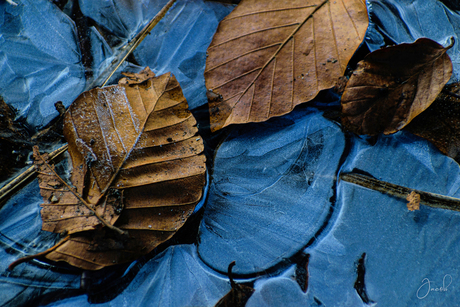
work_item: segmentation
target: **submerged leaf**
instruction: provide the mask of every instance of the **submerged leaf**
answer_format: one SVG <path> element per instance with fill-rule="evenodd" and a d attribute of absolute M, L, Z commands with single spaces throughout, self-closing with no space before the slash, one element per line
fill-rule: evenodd
<path fill-rule="evenodd" d="M 358 65 L 348 83 L 342 98 L 342 123 L 350 130 L 358 134 L 365 134 L 374 135 L 382 132 L 386 134 L 394 133 L 402 129 L 414 118 L 430 106 L 449 79 L 452 73 L 452 65 L 449 57 L 446 53 L 450 46 L 445 48 L 430 39 L 422 38 L 411 44 L 403 44 L 377 50 L 367 55 Z"/>
<path fill-rule="evenodd" d="M 211 125 L 212 132 L 234 123 L 261 122 L 275 116 L 287 114 L 298 104 L 312 100 L 320 90 L 333 87 L 337 78 L 343 75 L 349 60 L 363 39 L 368 23 L 368 19 L 365 4 L 359 0 L 339 0 L 335 1 L 319 0 L 299 1 L 245 0 L 221 22 L 209 47 L 205 73 L 206 87 L 218 95 L 222 95 L 222 100 L 210 101 Z"/>
<path fill-rule="evenodd" d="M 134 260 L 141 255 L 148 253 L 159 244 L 170 238 L 183 224 L 201 197 L 205 179 L 205 160 L 202 140 L 197 134 L 196 121 L 188 110 L 188 106 L 176 79 L 170 73 L 155 78 L 150 70 L 146 69 L 141 73 L 120 80 L 119 85 L 96 89 L 83 93 L 70 107 L 66 114 L 64 126 L 64 133 L 69 144 L 69 151 L 73 166 L 71 181 L 76 190 L 65 189 L 48 168 L 48 172 L 41 172 L 41 191 L 45 200 L 42 211 L 43 230 L 70 233 L 70 239 L 48 254 L 47 258 L 56 261 L 64 261 L 84 269 L 99 269 L 106 266 Z M 117 233 L 101 225 L 102 219 L 125 233 Z M 97 216 L 92 216 L 91 210 L 95 211 Z"/>
<path fill-rule="evenodd" d="M 215 307 L 244 307 L 251 296 L 255 290 L 251 287 L 244 285 L 235 283 L 233 279 L 232 272 L 232 268 L 236 265 L 235 261 L 234 261 L 228 265 L 228 274 L 230 281 L 232 287 L 230 291 L 216 303 Z"/>
<path fill-rule="evenodd" d="M 454 97 L 458 95 L 458 89 L 459 83 L 446 86 L 446 91 L 441 93 L 433 104 L 428 109 L 413 120 L 405 129 L 418 136 L 425 138 L 435 145 L 441 152 L 460 163 L 460 98 Z"/>

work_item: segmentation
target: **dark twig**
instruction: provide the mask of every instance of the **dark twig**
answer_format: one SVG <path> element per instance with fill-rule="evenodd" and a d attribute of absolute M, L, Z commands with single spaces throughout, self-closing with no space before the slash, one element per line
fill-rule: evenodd
<path fill-rule="evenodd" d="M 446 209 L 456 211 L 460 211 L 460 199 L 442 195 L 408 188 L 383 181 L 365 175 L 354 173 L 341 173 L 340 179 L 366 188 L 374 190 L 396 197 L 401 198 L 406 200 L 407 196 L 413 191 L 420 195 L 420 202 L 425 205 L 436 208 Z"/>

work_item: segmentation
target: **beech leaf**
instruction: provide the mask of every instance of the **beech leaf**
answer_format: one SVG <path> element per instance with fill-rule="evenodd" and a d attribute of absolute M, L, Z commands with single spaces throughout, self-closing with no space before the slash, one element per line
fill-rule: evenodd
<path fill-rule="evenodd" d="M 360 62 L 350 78 L 342 97 L 342 123 L 350 130 L 358 134 L 365 134 L 374 135 L 380 133 L 389 134 L 397 132 L 407 125 L 410 121 L 431 105 L 441 91 L 444 86 L 449 80 L 452 73 L 452 64 L 446 52 L 451 46 L 444 47 L 436 42 L 426 38 L 422 38 L 411 44 L 402 44 L 377 50 L 369 54 Z"/>
<path fill-rule="evenodd" d="M 272 117 L 287 114 L 297 105 L 312 100 L 320 90 L 333 87 L 338 77 L 342 76 L 351 57 L 362 41 L 368 24 L 366 5 L 360 0 L 306 0 L 286 1 L 264 0 L 243 0 L 228 16 L 221 21 L 208 50 L 205 73 L 206 88 L 223 99 L 213 99 L 209 102 L 211 131 L 215 131 L 231 124 L 264 121 Z"/>
<path fill-rule="evenodd" d="M 455 83 L 447 85 L 429 108 L 413 120 L 405 129 L 411 133 L 426 139 L 436 146 L 440 151 L 460 164 L 460 96 L 458 92 L 459 83 Z"/>
<path fill-rule="evenodd" d="M 67 111 L 64 122 L 64 133 L 68 143 L 73 168 L 71 179 L 73 187 L 66 186 L 44 159 L 37 163 L 41 170 L 39 174 L 41 192 L 45 200 L 42 211 L 43 230 L 71 234 L 66 240 L 47 254 L 46 258 L 55 261 L 65 261 L 81 269 L 93 270 L 133 260 L 151 251 L 158 245 L 171 237 L 184 223 L 201 197 L 205 181 L 205 160 L 203 143 L 182 91 L 175 77 L 168 73 L 157 77 L 147 68 L 139 74 L 128 74 L 129 78 L 123 78 L 118 85 L 94 89 L 80 95 Z"/>

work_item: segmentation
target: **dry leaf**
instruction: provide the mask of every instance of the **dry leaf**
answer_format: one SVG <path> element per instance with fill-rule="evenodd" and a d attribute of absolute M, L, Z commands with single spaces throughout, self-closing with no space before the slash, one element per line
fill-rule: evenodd
<path fill-rule="evenodd" d="M 420 203 L 421 199 L 420 194 L 419 194 L 414 191 L 413 191 L 407 196 L 406 200 L 410 202 L 406 204 L 409 211 L 419 210 L 420 206 Z"/>
<path fill-rule="evenodd" d="M 234 261 L 228 265 L 228 274 L 230 281 L 232 287 L 230 291 L 216 303 L 215 307 L 244 307 L 251 296 L 255 290 L 254 288 L 244 285 L 240 284 L 236 284 L 233 279 L 232 273 L 232 269 L 235 265 L 235 261 Z"/>
<path fill-rule="evenodd" d="M 181 89 L 174 76 L 166 74 L 156 78 L 148 68 L 141 73 L 120 80 L 119 85 L 96 89 L 84 93 L 68 108 L 64 123 L 64 133 L 68 142 L 73 167 L 71 181 L 75 188 L 66 186 L 54 173 L 51 166 L 46 163 L 46 159 L 39 159 L 41 192 L 46 202 L 42 206 L 43 230 L 70 233 L 69 239 L 45 256 L 53 261 L 65 261 L 77 267 L 92 270 L 115 264 L 131 261 L 151 251 L 158 245 L 171 237 L 184 223 L 201 197 L 205 181 L 205 162 L 203 142 L 197 133 L 196 122 L 189 110 Z"/>
<path fill-rule="evenodd" d="M 287 1 L 265 0 L 245 0 L 240 3 L 232 13 L 222 20 L 209 47 L 205 73 L 206 87 L 214 93 L 222 96 L 222 100 L 209 101 L 211 130 L 215 131 L 233 123 L 262 122 L 274 116 L 286 115 L 298 104 L 312 100 L 320 90 L 331 88 L 335 85 L 337 78 L 343 75 L 349 60 L 363 39 L 368 23 L 368 18 L 365 3 L 359 0 L 305 0 Z"/>
<path fill-rule="evenodd" d="M 446 93 L 442 92 L 431 106 L 425 111 L 413 120 L 405 129 L 414 134 L 428 140 L 432 143 L 443 153 L 460 163 L 460 99 L 452 95 L 458 95 L 458 89 L 459 83 L 446 86 Z M 449 92 L 453 94 L 445 94 Z"/>
<path fill-rule="evenodd" d="M 361 61 L 348 82 L 346 89 L 342 97 L 342 123 L 350 130 L 358 134 L 365 134 L 374 135 L 382 132 L 386 134 L 394 133 L 406 126 L 412 119 L 428 108 L 450 78 L 452 71 L 452 64 L 446 52 L 451 46 L 445 48 L 432 40 L 426 38 L 422 38 L 411 44 L 403 44 L 377 50 L 369 54 Z"/>

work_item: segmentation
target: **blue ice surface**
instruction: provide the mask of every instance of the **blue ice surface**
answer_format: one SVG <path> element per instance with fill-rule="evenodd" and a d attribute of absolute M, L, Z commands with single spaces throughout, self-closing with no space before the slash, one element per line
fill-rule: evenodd
<path fill-rule="evenodd" d="M 0 94 L 8 104 L 19 111 L 18 115 L 27 119 L 27 123 L 34 127 L 43 126 L 58 114 L 53 105 L 58 101 L 62 101 L 66 107 L 78 96 L 85 86 L 84 69 L 80 61 L 80 52 L 76 40 L 76 31 L 73 21 L 50 2 L 46 0 L 21 0 L 18 6 L 12 6 L 4 1 L 0 1 Z"/>
<path fill-rule="evenodd" d="M 128 40 L 133 38 L 168 2 L 168 0 L 141 0 L 137 1 L 129 0 L 109 0 L 103 1 L 83 0 L 79 0 L 80 9 L 85 16 L 89 17 L 95 21 L 100 25 L 104 27 L 121 39 Z"/>
<path fill-rule="evenodd" d="M 356 269 L 358 260 L 365 252 L 365 285 L 369 299 L 379 306 L 457 306 L 460 293 L 460 260 L 457 256 L 460 252 L 460 212 L 433 208 L 422 205 L 419 211 L 408 211 L 406 201 L 342 181 L 338 184 L 338 201 L 342 210 L 335 212 L 336 221 L 332 229 L 317 243 L 307 248 L 305 252 L 310 254 L 309 267 L 309 291 L 327 306 L 358 306 L 363 303 L 353 287 L 357 277 Z M 407 187 L 460 198 L 460 167 L 455 161 L 443 155 L 427 141 L 405 132 L 400 132 L 391 136 L 381 136 L 373 147 L 364 140 L 356 137 L 352 138 L 351 151 L 340 172 L 348 172 L 357 169 L 367 172 L 378 179 Z M 445 291 L 429 291 L 425 278 L 429 280 L 433 289 L 442 287 L 444 282 Z"/>
<path fill-rule="evenodd" d="M 454 46 L 446 52 L 453 62 L 453 73 L 450 82 L 458 82 L 460 79 L 460 17 L 459 12 L 450 9 L 440 1 L 436 0 L 367 0 L 371 27 L 368 31 L 365 40 L 371 52 L 383 46 L 383 39 L 382 34 L 389 38 L 397 44 L 406 43 L 411 43 L 420 38 L 425 37 L 433 40 L 444 46 L 449 45 L 451 36 L 455 41 Z"/>
<path fill-rule="evenodd" d="M 175 75 L 180 84 L 191 110 L 207 103 L 204 73 L 206 58 L 206 50 L 210 43 L 220 21 L 233 10 L 234 6 L 210 1 L 196 0 L 192 1 L 184 0 L 178 0 L 166 15 L 145 39 L 133 53 L 141 66 L 149 66 L 158 76 L 170 71 Z"/>
<path fill-rule="evenodd" d="M 32 298 L 58 290 L 71 289 L 78 289 L 80 285 L 80 275 L 71 271 L 57 270 L 50 265 L 36 261 L 27 262 L 19 265 L 10 272 L 7 268 L 9 264 L 19 258 L 40 252 L 54 245 L 56 241 L 56 234 L 41 231 L 40 205 L 42 198 L 39 192 L 38 180 L 34 180 L 19 193 L 11 198 L 4 206 L 0 212 L 0 306 L 26 306 Z"/>
<path fill-rule="evenodd" d="M 128 306 L 132 307 L 139 306 L 179 307 L 188 306 L 212 306 L 231 289 L 228 278 L 217 273 L 208 268 L 199 258 L 194 245 L 179 245 L 170 247 L 143 266 L 134 279 L 126 289 L 112 301 L 106 303 L 98 304 L 96 306 Z M 81 295 L 50 304 L 49 306 L 89 306 L 86 295 Z"/>
<path fill-rule="evenodd" d="M 229 264 L 234 261 L 239 264 L 233 270 L 235 274 L 252 274 L 264 271 L 292 256 L 317 237 L 323 227 L 327 225 L 333 204 L 331 200 L 334 194 L 334 180 L 345 145 L 344 135 L 338 125 L 323 118 L 321 112 L 300 108 L 287 115 L 259 124 L 236 128 L 218 149 L 215 157 L 213 175 L 203 219 L 199 234 L 199 256 L 216 271 L 225 272 Z"/>
<path fill-rule="evenodd" d="M 315 302 L 315 298 L 311 296 L 310 292 L 303 292 L 295 280 L 295 266 L 292 266 L 279 276 L 271 277 L 263 277 L 255 281 L 254 286 L 255 291 L 249 299 L 245 307 L 270 307 L 287 306 L 294 307 L 317 306 L 317 302 Z"/>

